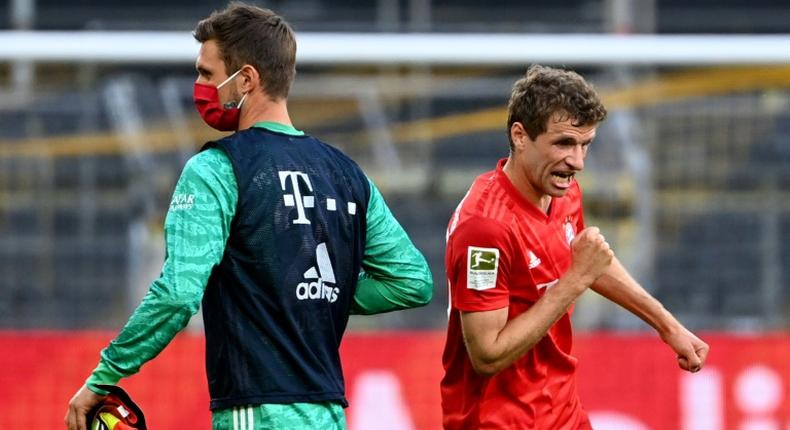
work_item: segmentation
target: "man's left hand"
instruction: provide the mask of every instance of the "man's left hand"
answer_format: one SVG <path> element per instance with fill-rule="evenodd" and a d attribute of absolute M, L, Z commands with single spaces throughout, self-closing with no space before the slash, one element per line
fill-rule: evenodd
<path fill-rule="evenodd" d="M 710 348 L 707 344 L 684 327 L 679 327 L 681 328 L 675 332 L 661 337 L 676 353 L 679 366 L 684 370 L 694 373 L 702 369 L 705 363 Z"/>

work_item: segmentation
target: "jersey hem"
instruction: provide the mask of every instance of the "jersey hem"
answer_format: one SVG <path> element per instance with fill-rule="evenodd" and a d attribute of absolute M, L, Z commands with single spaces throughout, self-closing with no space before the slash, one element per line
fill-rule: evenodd
<path fill-rule="evenodd" d="M 210 403 L 210 408 L 212 411 L 221 409 L 225 409 L 237 406 L 268 404 L 314 403 L 321 402 L 334 402 L 339 403 L 343 408 L 348 407 L 348 402 L 343 393 L 320 393 L 317 394 L 279 395 L 262 395 L 239 397 L 220 399 L 212 399 Z"/>

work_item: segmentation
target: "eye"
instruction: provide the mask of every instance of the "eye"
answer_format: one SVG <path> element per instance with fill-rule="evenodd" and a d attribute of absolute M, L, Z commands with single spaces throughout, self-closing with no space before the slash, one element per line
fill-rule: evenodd
<path fill-rule="evenodd" d="M 206 69 L 202 67 L 197 67 L 196 69 L 198 73 L 199 77 L 202 77 L 208 80 L 210 80 L 212 74 Z"/>

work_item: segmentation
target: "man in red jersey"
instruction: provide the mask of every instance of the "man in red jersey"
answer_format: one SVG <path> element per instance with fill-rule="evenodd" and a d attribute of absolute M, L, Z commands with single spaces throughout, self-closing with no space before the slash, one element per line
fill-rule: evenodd
<path fill-rule="evenodd" d="M 704 363 L 710 347 L 688 330 L 639 285 L 622 266 L 597 227 L 584 227 L 581 189 L 573 177 L 584 168 L 584 160 L 599 123 L 606 117 L 606 111 L 592 87 L 577 73 L 535 65 L 514 85 L 508 108 L 510 157 L 500 161 L 494 170 L 478 177 L 450 220 L 447 235 L 446 267 L 450 290 L 450 313 L 447 339 L 443 356 L 445 374 L 441 386 L 444 429 L 531 429 L 562 430 L 591 429 L 591 425 L 576 393 L 576 360 L 571 354 L 572 334 L 570 317 L 574 300 L 589 287 L 628 310 L 652 326 L 677 355 L 680 368 L 696 373 Z"/>

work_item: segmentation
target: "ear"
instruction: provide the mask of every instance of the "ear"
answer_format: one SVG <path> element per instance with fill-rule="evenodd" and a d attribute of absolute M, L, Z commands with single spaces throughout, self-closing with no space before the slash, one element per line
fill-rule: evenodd
<path fill-rule="evenodd" d="M 522 123 L 518 122 L 514 122 L 511 126 L 510 131 L 510 135 L 514 150 L 519 151 L 523 150 L 527 142 L 531 140 L 524 127 Z"/>
<path fill-rule="evenodd" d="M 252 92 L 260 86 L 260 76 L 257 70 L 252 66 L 248 64 L 244 64 L 241 69 L 240 76 L 241 91 L 244 95 Z"/>

